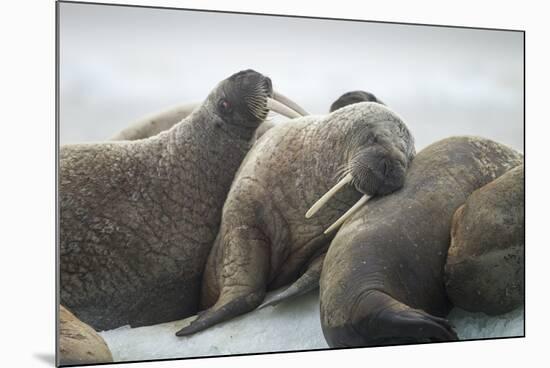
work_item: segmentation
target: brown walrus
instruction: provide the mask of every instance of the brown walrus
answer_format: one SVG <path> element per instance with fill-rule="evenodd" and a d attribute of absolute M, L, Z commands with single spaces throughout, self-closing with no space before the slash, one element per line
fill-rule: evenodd
<path fill-rule="evenodd" d="M 180 319 L 197 312 L 202 274 L 208 253 L 218 231 L 222 207 L 236 171 L 249 148 L 255 130 L 267 115 L 269 110 L 291 110 L 271 98 L 273 92 L 270 79 L 252 70 L 247 70 L 235 74 L 220 83 L 193 113 L 167 131 L 147 139 L 61 146 L 59 182 L 60 214 L 60 279 L 61 301 L 83 321 L 100 330 L 126 325 L 139 326 Z"/>
<path fill-rule="evenodd" d="M 58 351 L 57 361 L 59 365 L 69 365 L 92 364 L 113 362 L 113 358 L 111 352 L 102 337 L 98 335 L 96 331 L 88 325 L 82 322 L 64 307 L 60 304 L 59 309 L 59 328 Z"/>
<path fill-rule="evenodd" d="M 223 210 L 222 223 L 204 272 L 201 304 L 207 309 L 199 314 L 198 318 L 178 332 L 178 336 L 188 335 L 251 310 L 261 303 L 267 290 L 278 288 L 291 282 L 325 251 L 333 235 L 325 229 L 361 198 L 360 203 L 368 196 L 388 194 L 402 186 L 405 172 L 415 152 L 412 135 L 400 118 L 383 105 L 371 102 L 364 102 L 342 108 L 326 116 L 301 118 L 272 128 L 261 137 L 247 155 L 236 176 Z M 353 184 L 345 187 L 330 201 L 325 195 L 319 203 L 329 202 L 318 214 L 309 219 L 304 218 L 304 214 L 312 215 L 311 205 L 336 182 L 339 176 L 345 178 L 334 187 L 341 188 L 343 183 Z M 321 207 L 315 204 L 315 211 Z"/>
<path fill-rule="evenodd" d="M 501 314 L 511 311 L 524 303 L 524 245 L 525 241 L 524 202 L 524 166 L 520 165 L 470 194 L 465 204 L 454 213 L 450 246 L 445 267 L 445 283 L 448 296 L 454 305 L 472 312 L 481 312 L 491 315 Z"/>
<path fill-rule="evenodd" d="M 320 282 L 320 307 L 322 330 L 330 347 L 379 345 L 451 340 L 458 338 L 453 329 L 444 318 L 450 309 L 443 278 L 447 252 L 450 242 L 451 218 L 458 207 L 463 204 L 471 193 L 520 163 L 523 156 L 508 147 L 486 139 L 471 137 L 453 137 L 434 143 L 417 154 L 410 167 L 403 188 L 389 196 L 374 198 L 367 207 L 360 210 L 342 226 L 331 243 L 324 262 Z"/>

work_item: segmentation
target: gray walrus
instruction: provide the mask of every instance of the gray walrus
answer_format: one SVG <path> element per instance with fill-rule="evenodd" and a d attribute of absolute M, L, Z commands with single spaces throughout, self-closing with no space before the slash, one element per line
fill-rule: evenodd
<path fill-rule="evenodd" d="M 61 305 L 59 307 L 59 332 L 57 361 L 59 365 L 69 365 L 92 364 L 113 362 L 113 358 L 111 352 L 102 337 L 98 335 L 94 329 L 77 318 L 71 312 Z"/>
<path fill-rule="evenodd" d="M 272 88 L 270 79 L 252 70 L 247 70 L 235 74 L 220 83 L 193 113 L 169 130 L 147 139 L 61 146 L 59 182 L 60 212 L 60 279 L 61 301 L 82 320 L 97 329 L 109 329 L 128 324 L 138 326 L 180 319 L 197 312 L 203 267 L 219 226 L 222 207 L 235 174 L 248 149 L 255 130 L 268 114 L 268 110 L 291 110 L 271 98 Z"/>
<path fill-rule="evenodd" d="M 483 312 L 490 315 L 506 313 L 523 304 L 524 300 L 524 245 L 525 241 L 524 206 L 524 165 L 519 165 L 488 184 L 473 192 L 464 204 L 454 213 L 450 246 L 445 267 L 445 283 L 448 296 L 454 305 L 472 312 Z"/>
<path fill-rule="evenodd" d="M 471 137 L 453 137 L 434 143 L 417 154 L 409 168 L 404 187 L 390 196 L 376 198 L 369 203 L 368 208 L 362 208 L 341 227 L 330 246 L 325 259 L 320 280 L 320 307 L 322 330 L 330 347 L 364 346 L 452 340 L 458 338 L 449 323 L 444 319 L 450 307 L 445 290 L 443 271 L 450 242 L 451 219 L 456 209 L 465 202 L 470 193 L 493 180 L 521 162 L 521 155 L 508 147 L 486 139 Z"/>
<path fill-rule="evenodd" d="M 241 165 L 224 206 L 220 230 L 208 259 L 203 280 L 201 303 L 205 308 L 193 322 L 177 332 L 178 336 L 188 335 L 251 310 L 261 303 L 267 290 L 278 288 L 291 282 L 325 251 L 333 235 L 328 227 L 356 202 L 360 205 L 368 196 L 388 194 L 401 187 L 408 166 L 415 153 L 412 135 L 400 118 L 386 107 L 376 103 L 365 102 L 345 107 L 325 116 L 296 119 L 268 130 L 255 144 Z M 333 185 L 339 176 L 344 178 L 334 188 L 342 188 L 331 201 L 327 199 L 336 192 L 333 187 L 318 203 L 328 203 L 318 214 L 307 220 L 304 215 L 314 202 Z M 310 218 L 316 210 L 307 212 Z"/>

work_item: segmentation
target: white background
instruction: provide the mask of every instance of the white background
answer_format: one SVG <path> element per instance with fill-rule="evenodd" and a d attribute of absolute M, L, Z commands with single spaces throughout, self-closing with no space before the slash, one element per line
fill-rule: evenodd
<path fill-rule="evenodd" d="M 223 1 L 131 1 L 135 3 L 270 13 L 474 26 L 521 29 L 527 30 L 526 48 L 527 62 L 526 118 L 527 222 L 527 282 L 526 339 L 440 344 L 389 348 L 361 349 L 312 353 L 285 354 L 134 364 L 146 367 L 208 367 L 222 364 L 278 367 L 287 365 L 328 366 L 350 364 L 395 366 L 399 364 L 422 367 L 457 367 L 489 365 L 503 367 L 515 367 L 542 359 L 547 360 L 548 318 L 548 241 L 545 235 L 547 199 L 548 141 L 548 64 L 548 22 L 542 9 L 514 2 L 509 5 L 503 1 L 459 1 L 453 3 L 432 1 L 388 1 L 369 4 L 342 0 L 328 4 L 292 1 L 279 1 L 272 3 L 233 0 L 230 5 Z M 54 2 L 41 0 L 11 2 L 2 6 L 1 32 L 2 50 L 1 67 L 3 127 L 3 138 L 0 146 L 2 161 L 2 239 L 2 316 L 2 366 L 52 366 L 54 346 L 54 202 Z"/>

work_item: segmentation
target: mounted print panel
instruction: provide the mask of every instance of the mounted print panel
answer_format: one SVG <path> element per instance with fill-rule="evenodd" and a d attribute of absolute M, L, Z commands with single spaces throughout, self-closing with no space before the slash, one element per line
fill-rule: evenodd
<path fill-rule="evenodd" d="M 57 2 L 58 91 L 58 311 L 57 362 L 62 366 L 330 349 L 429 343 L 524 336 L 524 32 L 517 31 L 146 7 Z"/>

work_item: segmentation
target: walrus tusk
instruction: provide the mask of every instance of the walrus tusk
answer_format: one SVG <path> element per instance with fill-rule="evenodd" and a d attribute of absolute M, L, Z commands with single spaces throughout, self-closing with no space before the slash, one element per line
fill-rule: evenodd
<path fill-rule="evenodd" d="M 339 226 L 355 212 L 365 203 L 371 198 L 371 197 L 367 195 L 363 195 L 363 197 L 361 197 L 359 201 L 358 201 L 343 215 L 327 229 L 324 232 L 324 234 L 327 234 L 338 228 Z"/>
<path fill-rule="evenodd" d="M 321 197 L 306 213 L 305 218 L 309 218 L 313 216 L 320 208 L 326 204 L 331 197 L 335 195 L 337 191 L 338 191 L 345 185 L 352 181 L 352 177 L 351 173 L 349 173 Z"/>
<path fill-rule="evenodd" d="M 292 119 L 295 118 L 301 117 L 302 115 L 278 101 L 272 98 L 267 98 L 267 107 L 268 109 L 287 117 Z"/>
<path fill-rule="evenodd" d="M 273 91 L 273 99 L 289 107 L 297 112 L 303 116 L 309 115 L 309 113 L 304 109 L 296 103 L 287 97 L 276 91 Z"/>

